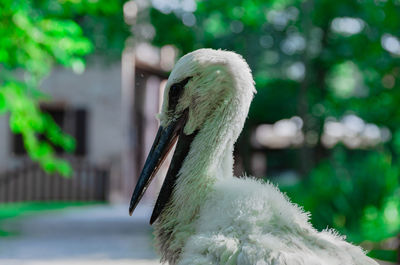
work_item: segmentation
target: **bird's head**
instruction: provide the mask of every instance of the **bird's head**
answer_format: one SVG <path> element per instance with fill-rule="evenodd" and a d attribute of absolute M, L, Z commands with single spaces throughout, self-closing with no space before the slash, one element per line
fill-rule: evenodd
<path fill-rule="evenodd" d="M 216 111 L 222 106 L 230 103 L 237 94 L 246 94 L 251 99 L 254 89 L 253 80 L 248 66 L 241 56 L 233 52 L 227 51 L 208 49 L 199 49 L 184 56 L 177 62 L 167 82 L 164 97 L 163 107 L 159 116 L 161 126 L 166 126 L 170 123 L 180 118 L 183 114 L 187 115 L 187 120 L 185 124 L 184 132 L 188 135 L 201 128 L 208 117 L 215 115 Z"/>
<path fill-rule="evenodd" d="M 246 116 L 255 90 L 251 72 L 247 64 L 240 55 L 233 52 L 209 49 L 199 49 L 184 56 L 177 62 L 169 78 L 165 88 L 163 105 L 159 115 L 160 125 L 157 135 L 140 176 L 132 197 L 129 212 L 132 213 L 163 161 L 175 142 L 179 139 L 174 155 L 152 216 L 151 223 L 156 219 L 169 199 L 178 174 L 184 160 L 190 148 L 191 143 L 198 132 L 204 128 L 208 121 L 222 115 L 228 108 L 234 108 L 237 115 Z M 241 130 L 242 124 L 237 127 Z"/>

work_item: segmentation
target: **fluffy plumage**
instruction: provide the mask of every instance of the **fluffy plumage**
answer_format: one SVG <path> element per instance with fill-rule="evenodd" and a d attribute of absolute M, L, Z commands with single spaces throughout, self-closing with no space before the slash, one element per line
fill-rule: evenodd
<path fill-rule="evenodd" d="M 348 243 L 334 232 L 328 230 L 319 232 L 312 228 L 309 222 L 309 216 L 271 184 L 258 181 L 251 178 L 237 178 L 233 176 L 233 145 L 242 130 L 255 89 L 254 84 L 249 67 L 242 57 L 232 52 L 208 49 L 201 49 L 186 55 L 179 60 L 172 72 L 167 84 L 162 111 L 159 116 L 161 124 L 165 126 L 176 118 L 177 114 L 188 108 L 189 116 L 183 131 L 187 134 L 198 132 L 191 145 L 190 150 L 182 165 L 171 199 L 155 223 L 155 233 L 157 245 L 162 257 L 162 261 L 180 265 L 220 265 L 224 264 L 255 265 L 378 265 L 373 260 L 367 257 L 361 249 Z M 168 113 L 168 91 L 171 85 L 188 77 L 192 77 L 186 86 L 174 113 Z"/>

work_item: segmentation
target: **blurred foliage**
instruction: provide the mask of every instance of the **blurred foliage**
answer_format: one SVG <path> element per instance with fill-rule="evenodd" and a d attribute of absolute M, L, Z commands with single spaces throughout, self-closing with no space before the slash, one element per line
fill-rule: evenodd
<path fill-rule="evenodd" d="M 174 44 L 184 53 L 203 47 L 209 47 L 233 50 L 243 55 L 251 66 L 257 84 L 258 94 L 253 102 L 249 120 L 253 123 L 270 122 L 292 115 L 299 115 L 298 106 L 303 97 L 308 101 L 306 110 L 313 127 L 317 128 L 319 123 L 327 116 L 331 115 L 339 117 L 350 110 L 371 122 L 392 125 L 400 118 L 395 102 L 400 96 L 397 83 L 384 82 L 383 77 L 387 76 L 387 80 L 398 80 L 400 75 L 399 56 L 384 50 L 381 44 L 383 34 L 399 35 L 400 22 L 397 18 L 400 13 L 400 1 L 372 1 L 367 0 L 353 1 L 306 1 L 292 0 L 258 1 L 236 0 L 227 4 L 223 1 L 198 1 L 196 10 L 191 13 L 180 7 L 172 11 L 165 6 L 159 10 L 153 8 L 151 20 L 156 32 L 153 42 L 159 45 Z M 349 86 L 349 91 L 341 92 L 330 86 L 328 80 L 338 76 L 342 79 L 334 82 L 347 83 L 346 76 L 352 76 L 351 66 L 359 72 L 365 89 L 364 94 Z M 360 32 L 349 34 L 332 30 L 333 19 L 343 17 L 360 18 Z M 195 24 L 189 28 L 183 23 L 187 14 L 192 14 Z M 300 72 L 296 74 L 291 73 L 291 68 L 296 62 L 300 68 L 304 67 L 304 76 Z M 278 99 L 272 107 L 265 107 L 265 98 L 270 104 L 269 96 Z M 313 113 L 315 106 L 324 106 L 320 113 Z M 306 93 L 302 96 L 300 86 L 307 85 Z"/>
<path fill-rule="evenodd" d="M 193 6 L 189 0 L 182 0 L 178 6 L 166 1 L 153 1 L 154 7 L 151 11 L 151 22 L 156 32 L 153 41 L 156 45 L 174 44 L 182 53 L 205 47 L 233 50 L 243 55 L 251 66 L 258 92 L 252 104 L 248 120 L 238 146 L 238 152 L 244 160 L 246 172 L 251 170 L 250 161 L 245 161 L 251 154 L 251 130 L 260 123 L 273 123 L 282 119 L 297 116 L 302 118 L 304 135 L 311 133 L 318 136 L 317 143 L 307 144 L 296 150 L 274 152 L 278 156 L 268 155 L 268 165 L 295 165 L 303 180 L 294 186 L 284 188 L 291 198 L 312 213 L 312 222 L 320 229 L 330 226 L 349 236 L 350 240 L 358 242 L 365 240 L 377 241 L 394 236 L 400 232 L 400 186 L 399 182 L 400 126 L 400 42 L 400 0 L 319 1 L 305 0 L 273 0 L 269 1 L 253 0 L 213 1 L 201 0 Z M 365 150 L 351 150 L 339 145 L 330 150 L 323 146 L 321 140 L 324 124 L 327 118 L 339 118 L 349 114 L 357 115 L 367 122 L 386 127 L 392 132 L 392 140 Z M 287 161 L 295 155 L 296 163 Z"/>
<path fill-rule="evenodd" d="M 348 152 L 343 147 L 334 149 L 331 159 L 324 160 L 313 170 L 308 178 L 300 184 L 283 188 L 293 198 L 308 211 L 313 213 L 312 217 L 314 225 L 320 229 L 332 227 L 348 235 L 351 241 L 356 242 L 367 240 L 378 242 L 386 238 L 396 236 L 400 223 L 400 188 L 398 174 L 399 170 L 398 166 L 394 165 L 390 154 L 385 152 L 377 152 L 355 151 Z"/>
<path fill-rule="evenodd" d="M 97 1 L 83 0 L 74 1 L 64 0 L 27 0 L 1 0 L 0 6 L 0 113 L 10 113 L 10 127 L 13 133 L 18 133 L 22 134 L 26 150 L 32 159 L 39 162 L 47 172 L 57 172 L 66 176 L 71 174 L 71 168 L 67 162 L 56 157 L 53 145 L 61 147 L 69 153 L 75 149 L 75 140 L 70 136 L 62 132 L 50 116 L 40 111 L 39 102 L 50 100 L 40 90 L 40 81 L 47 76 L 56 65 L 62 65 L 71 69 L 77 73 L 82 73 L 85 68 L 84 56 L 95 51 L 101 53 L 107 51 L 108 55 L 119 55 L 123 45 L 123 41 L 128 34 L 128 30 L 123 27 L 122 1 L 117 0 L 109 1 L 101 0 Z M 39 134 L 45 136 L 45 140 L 39 140 Z"/>

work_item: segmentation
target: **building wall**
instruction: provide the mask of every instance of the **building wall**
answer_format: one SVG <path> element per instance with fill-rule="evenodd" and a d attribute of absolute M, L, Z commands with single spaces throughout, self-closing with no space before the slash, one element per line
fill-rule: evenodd
<path fill-rule="evenodd" d="M 83 74 L 78 75 L 69 70 L 59 69 L 53 72 L 51 76 L 44 81 L 42 86 L 44 91 L 51 95 L 53 102 L 66 103 L 69 107 L 85 108 L 88 112 L 88 144 L 87 148 L 88 152 L 88 158 L 95 163 L 103 163 L 120 156 L 123 141 L 122 134 L 121 103 L 121 70 L 120 63 L 106 66 L 98 65 L 90 65 Z"/>
<path fill-rule="evenodd" d="M 76 74 L 72 70 L 60 68 L 55 69 L 48 78 L 43 81 L 41 87 L 44 92 L 50 95 L 50 100 L 45 104 L 51 106 L 59 106 L 65 109 L 86 109 L 87 119 L 86 157 L 92 164 L 109 166 L 111 179 L 109 186 L 108 200 L 114 202 L 128 202 L 142 166 L 156 134 L 158 123 L 154 116 L 159 110 L 162 93 L 162 81 L 166 76 L 161 70 L 151 68 L 135 66 L 135 53 L 130 53 L 122 58 L 122 69 L 121 62 L 106 65 L 105 63 L 90 64 L 82 74 Z M 8 117 L 0 114 L 0 172 L 18 165 L 19 159 L 12 154 L 12 139 L 8 124 Z M 167 169 L 168 162 L 160 170 L 160 176 L 152 183 L 144 199 L 154 201 L 154 197 L 158 192 Z"/>
<path fill-rule="evenodd" d="M 8 117 L 5 115 L 0 115 L 0 169 L 5 168 L 9 162 L 10 156 L 10 148 L 11 150 L 10 143 L 9 129 L 8 122 Z"/>
<path fill-rule="evenodd" d="M 84 73 L 80 74 L 76 74 L 71 70 L 59 68 L 54 70 L 49 77 L 44 80 L 42 84 L 43 91 L 47 93 L 51 96 L 51 104 L 59 104 L 66 107 L 79 108 L 83 108 L 87 110 L 87 158 L 92 162 L 96 164 L 119 161 L 124 142 L 122 130 L 121 105 L 121 70 L 120 61 L 109 65 L 99 64 L 93 64 L 88 66 Z M 0 169 L 4 169 L 13 164 L 15 160 L 11 152 L 11 139 L 8 124 L 8 117 L 4 116 L 0 116 Z"/>

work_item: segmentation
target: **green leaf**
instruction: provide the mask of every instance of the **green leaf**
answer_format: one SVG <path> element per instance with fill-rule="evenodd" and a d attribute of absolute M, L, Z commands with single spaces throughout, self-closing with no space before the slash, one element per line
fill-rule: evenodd
<path fill-rule="evenodd" d="M 59 160 L 57 164 L 57 170 L 62 176 L 67 177 L 71 177 L 73 173 L 73 170 L 69 163 L 65 161 L 61 160 Z"/>
<path fill-rule="evenodd" d="M 4 95 L 0 90 L 0 114 L 5 112 L 7 111 L 7 107 L 6 100 Z"/>

